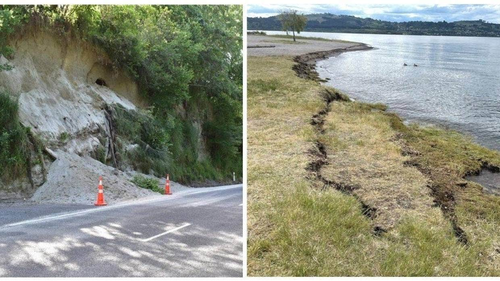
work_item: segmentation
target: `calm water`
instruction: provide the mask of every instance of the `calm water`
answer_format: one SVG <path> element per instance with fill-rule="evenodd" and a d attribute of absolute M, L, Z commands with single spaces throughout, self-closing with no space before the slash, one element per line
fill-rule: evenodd
<path fill-rule="evenodd" d="M 477 142 L 493 149 L 500 150 L 500 38 L 445 37 L 427 36 L 381 35 L 303 32 L 302 36 L 319 37 L 347 40 L 366 43 L 376 48 L 375 50 L 346 53 L 317 63 L 318 71 L 322 77 L 331 79 L 328 84 L 345 92 L 355 99 L 371 102 L 380 102 L 388 105 L 390 110 L 396 112 L 406 120 L 442 125 L 473 136 Z M 266 32 L 270 34 L 282 32 Z M 404 68 L 403 63 L 409 65 Z M 418 67 L 412 65 L 417 63 Z"/>

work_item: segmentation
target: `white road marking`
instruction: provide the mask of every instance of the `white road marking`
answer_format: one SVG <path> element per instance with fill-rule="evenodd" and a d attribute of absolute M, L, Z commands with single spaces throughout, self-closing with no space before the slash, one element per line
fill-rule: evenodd
<path fill-rule="evenodd" d="M 91 213 L 113 210 L 113 209 L 125 207 L 135 205 L 139 205 L 145 203 L 151 203 L 161 201 L 166 201 L 175 199 L 179 197 L 179 196 L 183 197 L 192 195 L 219 191 L 242 187 L 242 184 L 223 186 L 219 187 L 207 188 L 205 190 L 197 191 L 185 190 L 171 196 L 165 197 L 160 197 L 151 199 L 145 198 L 141 198 L 137 200 L 132 200 L 119 203 L 109 206 L 103 207 L 99 207 L 91 209 L 80 211 L 71 212 L 58 215 L 50 215 L 39 218 L 27 220 L 0 226 L 0 230 L 13 227 L 32 224 L 40 223 L 85 215 Z"/>
<path fill-rule="evenodd" d="M 221 201 L 225 201 L 231 198 L 240 196 L 238 194 L 235 194 L 226 196 L 222 197 L 219 197 L 201 200 L 188 204 L 187 205 L 196 207 L 204 205 L 208 205 L 216 203 Z"/>
<path fill-rule="evenodd" d="M 157 238 L 165 235 L 170 233 L 181 229 L 191 225 L 190 223 L 187 223 L 181 226 L 167 231 L 151 237 L 146 239 L 138 239 L 143 242 L 147 242 Z"/>
<path fill-rule="evenodd" d="M 95 212 L 98 210 L 96 209 L 90 209 L 90 210 L 68 213 L 65 214 L 52 216 L 44 217 L 37 219 L 28 220 L 15 223 L 9 224 L 2 226 L 2 228 L 7 228 L 17 226 L 42 222 L 50 221 L 72 217 L 81 215 L 89 213 Z"/>
<path fill-rule="evenodd" d="M 243 206 L 243 203 L 239 205 L 239 206 Z"/>

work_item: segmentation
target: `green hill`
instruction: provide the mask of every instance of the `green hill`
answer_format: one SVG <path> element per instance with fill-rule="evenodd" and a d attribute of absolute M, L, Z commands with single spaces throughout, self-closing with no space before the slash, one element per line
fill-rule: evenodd
<path fill-rule="evenodd" d="M 314 14 L 306 15 L 308 20 L 305 31 L 320 32 L 368 33 L 381 34 L 394 34 L 448 36 L 471 36 L 500 37 L 500 24 L 489 23 L 482 20 L 448 22 L 444 21 L 436 22 L 411 21 L 409 22 L 392 22 L 379 20 L 368 18 L 361 18 L 353 16 L 343 15 L 326 14 Z M 281 30 L 281 24 L 276 16 L 266 18 L 252 17 L 248 18 L 248 30 Z"/>

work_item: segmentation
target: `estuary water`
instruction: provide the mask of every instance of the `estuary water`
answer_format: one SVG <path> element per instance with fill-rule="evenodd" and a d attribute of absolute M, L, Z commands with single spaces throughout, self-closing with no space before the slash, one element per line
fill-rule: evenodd
<path fill-rule="evenodd" d="M 439 125 L 460 131 L 473 137 L 475 141 L 489 148 L 500 150 L 500 38 L 427 36 L 324 33 L 303 32 L 301 36 L 346 40 L 365 43 L 374 46 L 374 50 L 345 53 L 317 63 L 317 69 L 321 77 L 331 79 L 327 84 L 340 90 L 357 100 L 383 103 L 389 106 L 389 110 L 397 113 L 407 121 Z M 283 34 L 283 32 L 267 31 L 268 34 Z"/>

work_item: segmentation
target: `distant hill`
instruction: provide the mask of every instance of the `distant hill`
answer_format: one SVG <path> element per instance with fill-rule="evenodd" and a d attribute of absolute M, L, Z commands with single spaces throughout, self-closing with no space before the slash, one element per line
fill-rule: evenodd
<path fill-rule="evenodd" d="M 337 15 L 327 13 L 323 14 L 314 14 L 306 15 L 308 20 L 305 31 L 320 32 L 370 33 L 383 34 L 433 35 L 437 36 L 441 35 L 454 36 L 473 36 L 500 37 L 500 24 L 488 23 L 482 20 L 448 22 L 444 21 L 438 22 L 427 22 L 419 21 L 401 22 L 399 23 L 345 15 Z M 248 30 L 281 30 L 281 24 L 276 16 L 266 18 L 254 17 L 247 18 Z"/>

